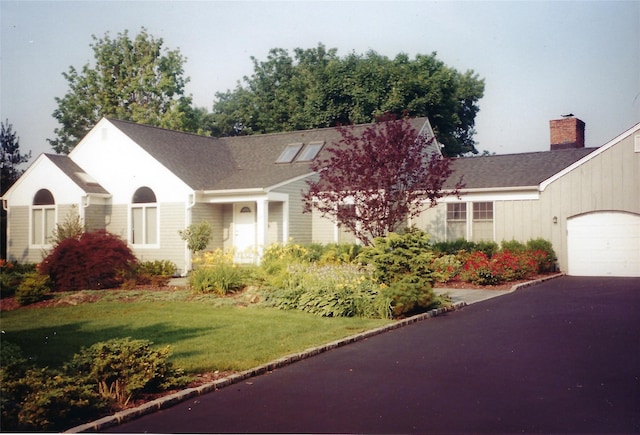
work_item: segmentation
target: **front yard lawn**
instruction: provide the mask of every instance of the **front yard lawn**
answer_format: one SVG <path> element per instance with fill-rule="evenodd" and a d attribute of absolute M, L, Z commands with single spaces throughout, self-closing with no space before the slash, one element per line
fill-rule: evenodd
<path fill-rule="evenodd" d="M 20 346 L 25 356 L 40 366 L 59 367 L 83 347 L 114 338 L 130 337 L 151 340 L 157 347 L 170 345 L 175 366 L 193 374 L 220 371 L 241 371 L 289 354 L 390 323 L 389 320 L 354 318 L 323 318 L 295 310 L 285 311 L 248 303 L 240 297 L 221 299 L 206 295 L 195 296 L 191 291 L 179 289 L 158 291 L 135 291 L 109 290 L 56 293 L 57 303 L 39 307 L 30 307 L 1 312 L 2 341 L 10 341 Z"/>

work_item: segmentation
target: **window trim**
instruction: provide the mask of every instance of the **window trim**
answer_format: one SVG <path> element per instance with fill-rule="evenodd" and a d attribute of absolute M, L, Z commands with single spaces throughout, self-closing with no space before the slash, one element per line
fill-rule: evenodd
<path fill-rule="evenodd" d="M 130 245 L 137 249 L 156 249 L 160 248 L 160 205 L 157 201 L 157 197 L 152 189 L 146 186 L 141 186 L 140 188 L 136 189 L 131 197 L 133 201 L 129 204 L 128 219 L 128 241 Z M 134 210 L 141 210 L 142 227 L 141 230 L 143 238 L 143 242 L 135 242 L 134 227 Z M 148 222 L 148 210 L 154 209 L 156 214 L 155 219 L 155 227 L 154 231 L 155 237 L 155 242 L 149 244 L 147 238 L 148 230 L 147 226 Z M 142 189 L 148 189 L 153 195 L 157 202 L 133 202 L 135 197 Z"/>
<path fill-rule="evenodd" d="M 45 188 L 41 188 L 34 194 L 29 212 L 29 236 L 28 244 L 30 248 L 41 249 L 50 249 L 53 245 L 53 236 L 52 232 L 55 230 L 58 220 L 58 210 L 55 198 L 50 190 Z M 41 244 L 34 240 L 35 236 L 34 227 L 36 223 L 35 220 L 35 211 L 42 211 L 42 219 L 40 223 L 42 237 Z M 47 228 L 46 221 L 47 211 L 53 211 L 53 221 L 51 226 L 51 230 L 47 233 Z M 43 194 L 47 197 L 47 202 L 42 202 L 42 199 L 38 200 L 38 198 L 42 198 Z"/>

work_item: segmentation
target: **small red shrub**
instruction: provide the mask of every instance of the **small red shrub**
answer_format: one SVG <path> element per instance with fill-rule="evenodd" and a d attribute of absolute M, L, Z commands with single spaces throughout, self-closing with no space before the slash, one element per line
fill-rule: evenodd
<path fill-rule="evenodd" d="M 93 232 L 84 233 L 79 239 L 70 238 L 62 241 L 54 249 L 42 262 L 39 271 L 50 276 L 55 290 L 101 289 L 118 287 L 129 273 L 136 262 L 135 257 L 125 242 L 117 236 L 101 230 Z"/>

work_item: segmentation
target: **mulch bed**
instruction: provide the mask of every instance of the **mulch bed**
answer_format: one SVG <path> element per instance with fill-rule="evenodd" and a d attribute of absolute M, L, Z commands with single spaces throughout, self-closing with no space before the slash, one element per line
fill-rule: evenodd
<path fill-rule="evenodd" d="M 540 274 L 534 275 L 527 279 L 507 282 L 497 285 L 477 285 L 469 282 L 453 281 L 445 283 L 435 283 L 433 288 L 469 289 L 492 290 L 510 290 L 515 285 L 556 275 L 558 273 L 549 273 L 545 274 Z"/>

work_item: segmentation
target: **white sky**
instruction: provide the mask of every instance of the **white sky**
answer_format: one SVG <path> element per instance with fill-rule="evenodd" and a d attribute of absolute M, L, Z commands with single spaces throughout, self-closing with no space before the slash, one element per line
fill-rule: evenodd
<path fill-rule="evenodd" d="M 163 38 L 167 49 L 178 48 L 187 58 L 185 73 L 191 80 L 186 89 L 197 105 L 211 109 L 216 92 L 234 88 L 237 81 L 253 72 L 250 55 L 264 61 L 270 48 L 288 48 L 315 48 L 319 42 L 343 55 L 353 52 L 362 54 L 371 49 L 391 58 L 402 51 L 412 56 L 436 51 L 440 60 L 460 71 L 473 70 L 487 83 L 476 121 L 478 149 L 504 154 L 549 149 L 549 121 L 570 112 L 586 122 L 586 146 L 600 146 L 640 121 L 640 1 L 491 2 L 379 1 L 288 1 L 138 1 L 0 1 L 1 31 L 0 119 L 8 119 L 19 136 L 21 152 L 32 151 L 34 159 L 40 152 L 53 152 L 46 139 L 54 137 L 56 97 L 64 97 L 68 85 L 62 74 L 72 65 L 78 69 L 93 60 L 91 35 L 102 37 L 108 31 L 112 37 L 127 29 L 133 38 L 143 26 L 154 36 Z"/>

